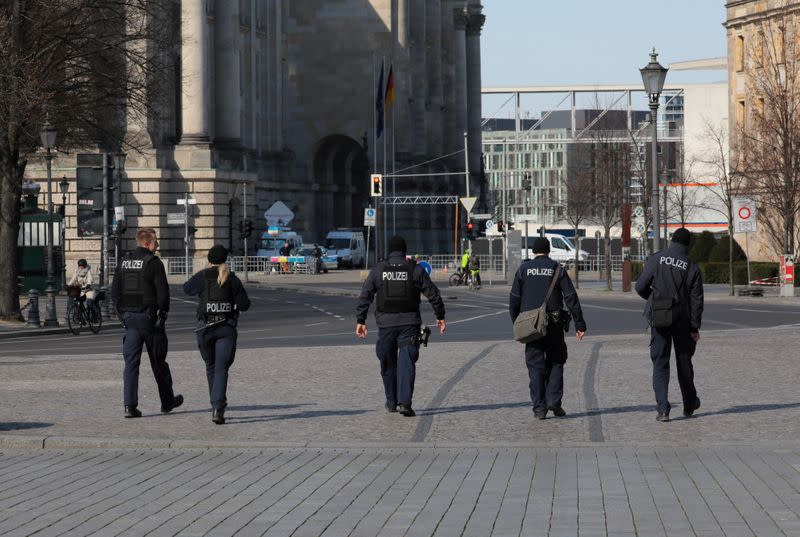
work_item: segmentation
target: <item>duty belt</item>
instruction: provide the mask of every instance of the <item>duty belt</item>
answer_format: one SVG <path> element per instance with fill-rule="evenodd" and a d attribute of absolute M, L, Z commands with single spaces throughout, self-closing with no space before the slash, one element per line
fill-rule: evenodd
<path fill-rule="evenodd" d="M 212 324 L 217 324 L 222 322 L 228 319 L 228 316 L 224 314 L 220 314 L 222 315 L 206 315 L 204 319 L 206 323 Z"/>

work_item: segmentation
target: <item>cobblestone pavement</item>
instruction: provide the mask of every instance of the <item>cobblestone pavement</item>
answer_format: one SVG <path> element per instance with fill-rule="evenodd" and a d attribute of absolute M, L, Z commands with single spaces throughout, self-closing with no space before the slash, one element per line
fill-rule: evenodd
<path fill-rule="evenodd" d="M 800 455 L 796 450 L 735 448 L 599 448 L 306 449 L 137 451 L 42 451 L 35 453 L 3 452 L 0 457 L 0 531 L 4 535 L 128 535 L 413 536 L 691 536 L 790 536 L 800 534 Z"/>
<path fill-rule="evenodd" d="M 162 416 L 152 376 L 143 363 L 140 393 L 141 420 L 122 419 L 120 355 L 0 356 L 2 416 L 0 430 L 0 534 L 17 535 L 180 535 L 409 535 L 554 535 L 701 535 L 800 535 L 800 401 L 795 351 L 800 343 L 796 326 L 770 329 L 723 329 L 704 333 L 694 362 L 702 407 L 695 418 L 682 419 L 676 380 L 672 384 L 673 422 L 655 423 L 647 334 L 587 337 L 583 342 L 569 341 L 564 405 L 569 414 L 563 419 L 533 420 L 521 347 L 508 341 L 436 342 L 424 350 L 418 366 L 414 419 L 386 413 L 373 345 L 367 344 L 241 350 L 233 364 L 226 426 L 211 424 L 203 367 L 197 352 L 175 352 L 169 357 L 177 390 L 187 398 L 183 408 Z"/>

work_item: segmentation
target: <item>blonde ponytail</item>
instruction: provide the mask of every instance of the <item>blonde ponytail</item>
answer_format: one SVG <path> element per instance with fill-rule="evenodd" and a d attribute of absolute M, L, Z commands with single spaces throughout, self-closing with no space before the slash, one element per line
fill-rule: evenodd
<path fill-rule="evenodd" d="M 228 266 L 226 263 L 217 264 L 209 263 L 208 268 L 218 268 L 218 273 L 217 284 L 221 287 L 225 284 L 229 277 L 230 273 Z"/>

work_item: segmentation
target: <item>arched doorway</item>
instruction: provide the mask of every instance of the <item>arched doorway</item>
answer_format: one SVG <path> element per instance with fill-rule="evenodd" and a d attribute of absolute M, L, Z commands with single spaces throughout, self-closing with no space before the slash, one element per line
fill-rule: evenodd
<path fill-rule="evenodd" d="M 360 227 L 363 223 L 363 209 L 368 205 L 368 162 L 366 153 L 363 146 L 350 137 L 342 135 L 331 135 L 321 140 L 317 146 L 314 158 L 314 178 L 319 187 L 317 198 L 316 225 L 318 235 L 323 236 L 328 230 L 340 227 Z"/>

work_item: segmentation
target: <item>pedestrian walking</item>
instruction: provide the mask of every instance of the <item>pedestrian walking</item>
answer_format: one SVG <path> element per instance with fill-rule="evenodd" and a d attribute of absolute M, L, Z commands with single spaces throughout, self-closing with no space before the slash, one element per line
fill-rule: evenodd
<path fill-rule="evenodd" d="M 509 298 L 509 310 L 512 321 L 515 325 L 515 337 L 519 330 L 517 322 L 527 320 L 539 314 L 541 324 L 546 323 L 546 330 L 539 327 L 538 339 L 532 334 L 517 339 L 526 342 L 524 355 L 529 377 L 529 386 L 534 416 L 539 419 L 545 419 L 549 410 L 556 416 L 563 417 L 566 413 L 562 406 L 563 390 L 563 369 L 568 357 L 564 334 L 569 329 L 570 317 L 574 319 L 577 340 L 581 341 L 587 328 L 578 297 L 570 278 L 562 266 L 549 257 L 550 243 L 545 237 L 537 237 L 533 242 L 534 258 L 523 262 L 515 274 Z"/>
<path fill-rule="evenodd" d="M 112 295 L 125 330 L 123 341 L 124 373 L 124 414 L 126 418 L 139 418 L 142 414 L 138 408 L 138 386 L 140 362 L 143 346 L 146 346 L 151 366 L 158 388 L 162 413 L 168 413 L 182 404 L 184 400 L 182 395 L 174 395 L 172 377 L 166 360 L 168 345 L 165 327 L 170 305 L 169 289 L 165 270 L 161 259 L 155 255 L 159 244 L 155 228 L 139 228 L 136 234 L 137 248 L 125 255 L 117 267 L 112 285 Z"/>
<path fill-rule="evenodd" d="M 446 328 L 444 304 L 437 287 L 430 279 L 426 271 L 412 259 L 406 259 L 406 242 L 400 235 L 390 238 L 388 258 L 371 269 L 361 291 L 357 306 L 356 336 L 364 340 L 368 334 L 366 322 L 370 305 L 377 295 L 375 318 L 379 330 L 376 350 L 386 397 L 385 407 L 388 412 L 397 412 L 408 417 L 415 416 L 412 403 L 419 349 L 427 335 L 421 332 L 420 294 L 424 294 L 432 306 L 436 317 L 436 325 L 443 336 Z"/>
<path fill-rule="evenodd" d="M 645 313 L 651 328 L 650 353 L 653 366 L 653 386 L 657 407 L 657 422 L 668 422 L 671 408 L 668 397 L 671 346 L 674 345 L 678 379 L 682 395 L 684 417 L 690 417 L 701 405 L 694 383 L 694 373 L 692 361 L 700 335 L 700 330 L 704 305 L 704 294 L 701 274 L 698 266 L 687 256 L 691 235 L 687 229 L 679 228 L 673 233 L 670 245 L 665 249 L 654 254 L 648 258 L 635 286 L 636 292 L 646 300 Z"/>
<path fill-rule="evenodd" d="M 210 249 L 207 256 L 209 264 L 207 268 L 193 275 L 183 286 L 184 292 L 191 296 L 200 296 L 197 312 L 196 336 L 199 350 L 205 365 L 213 422 L 217 424 L 224 424 L 227 401 L 226 394 L 230 368 L 234 361 L 238 334 L 237 327 L 239 313 L 248 310 L 250 306 L 250 300 L 239 278 L 229 270 L 227 263 L 228 251 L 224 246 L 217 244 Z"/>

